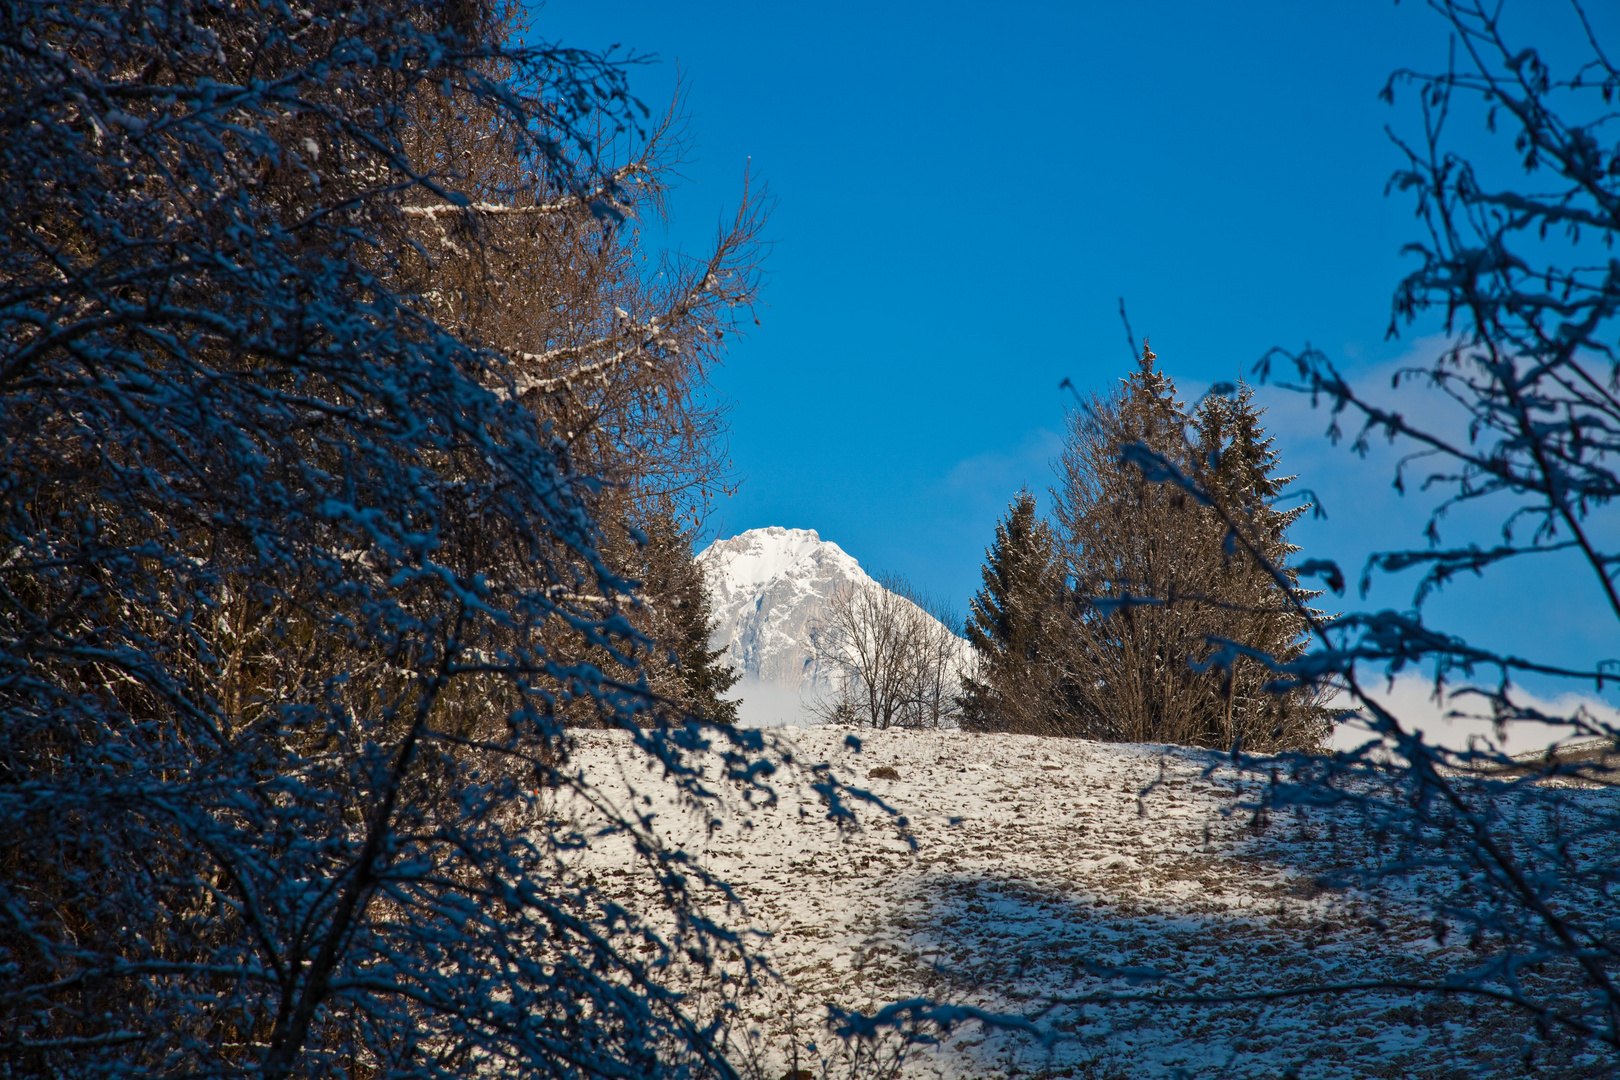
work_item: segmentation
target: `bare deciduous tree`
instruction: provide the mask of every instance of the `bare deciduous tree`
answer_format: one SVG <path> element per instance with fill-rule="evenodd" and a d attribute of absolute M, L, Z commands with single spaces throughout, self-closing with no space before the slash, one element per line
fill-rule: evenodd
<path fill-rule="evenodd" d="M 963 684 L 976 672 L 976 659 L 959 632 L 964 620 L 943 601 L 926 593 L 912 595 L 913 600 L 929 619 L 921 626 L 919 635 L 917 693 L 917 726 L 938 728 L 959 722 L 962 710 L 961 699 Z"/>
<path fill-rule="evenodd" d="M 741 325 L 753 317 L 768 196 L 745 175 L 736 212 L 699 258 L 648 249 L 641 231 L 665 213 L 668 177 L 681 165 L 679 94 L 666 113 L 645 128 L 604 126 L 587 150 L 614 181 L 608 209 L 536 184 L 512 153 L 512 135 L 489 122 L 490 110 L 473 102 L 422 94 L 414 103 L 411 156 L 422 163 L 443 162 L 473 199 L 466 207 L 428 201 L 404 207 L 419 246 L 411 268 L 440 321 L 503 355 L 519 394 L 580 465 L 608 483 L 628 517 L 655 505 L 694 525 L 726 483 L 722 408 L 705 394 L 709 372 Z"/>
<path fill-rule="evenodd" d="M 957 700 L 966 660 L 963 643 L 950 628 L 951 616 L 912 589 L 903 579 L 889 575 L 880 580 L 842 585 L 829 599 L 825 615 L 811 628 L 812 650 L 818 667 L 831 684 L 831 693 L 812 706 L 824 720 L 877 727 L 941 727 L 954 720 L 959 711 Z"/>
<path fill-rule="evenodd" d="M 533 819 L 536 784 L 589 785 L 564 767 L 571 743 L 558 714 L 586 702 L 701 799 L 681 738 L 637 669 L 649 642 L 618 612 L 634 605 L 636 584 L 607 559 L 594 465 L 627 458 L 577 453 L 566 417 L 544 412 L 545 379 L 585 381 L 674 353 L 658 310 L 628 315 L 619 346 L 583 326 L 578 340 L 498 343 L 449 317 L 424 256 L 426 230 L 454 218 L 464 252 L 499 251 L 479 221 L 522 221 L 555 238 L 576 215 L 622 217 L 624 175 L 596 158 L 597 131 L 638 124 L 622 65 L 578 49 L 512 44 L 481 3 L 317 0 L 290 6 L 68 1 L 10 8 L 0 38 L 0 590 L 0 1072 L 71 1077 L 589 1077 L 726 1075 L 710 1026 L 663 984 L 665 960 L 735 954 L 744 941 L 698 907 L 712 878 L 667 852 L 646 819 L 601 807 L 600 827 L 629 834 L 663 889 L 656 929 L 572 871 L 576 826 Z M 511 201 L 461 186 L 458 157 L 415 151 L 422 102 L 470 103 L 508 155 Z M 509 349 L 526 347 L 553 354 L 537 390 Z M 759 782 L 736 752 L 759 739 L 720 729 L 738 780 Z M 700 265 L 676 299 L 734 288 Z"/>
<path fill-rule="evenodd" d="M 606 204 L 574 197 L 527 169 L 513 152 L 514 134 L 500 125 L 490 108 L 466 94 L 415 96 L 406 146 L 418 168 L 440 165 L 469 197 L 464 207 L 421 191 L 403 209 L 417 242 L 406 268 L 442 323 L 500 355 L 518 393 L 577 469 L 598 481 L 580 493 L 604 531 L 598 554 L 633 585 L 625 596 L 593 598 L 599 614 L 623 619 L 653 642 L 628 665 L 604 649 L 589 658 L 617 679 L 646 685 L 660 698 L 659 712 L 724 717 L 735 711 L 714 689 L 727 681 L 724 666 L 697 645 L 710 633 L 708 604 L 694 598 L 689 585 L 698 578 L 689 538 L 727 483 L 723 409 L 707 392 L 709 373 L 753 311 L 766 203 L 763 189 L 743 178 L 739 207 L 706 253 L 696 259 L 648 249 L 642 227 L 664 214 L 667 177 L 679 166 L 682 150 L 678 90 L 667 111 L 648 125 L 599 124 L 570 156 L 594 160 L 611 181 Z M 558 705 L 568 723 L 599 723 L 596 700 L 578 697 Z M 521 29 L 508 11 L 504 32 Z"/>

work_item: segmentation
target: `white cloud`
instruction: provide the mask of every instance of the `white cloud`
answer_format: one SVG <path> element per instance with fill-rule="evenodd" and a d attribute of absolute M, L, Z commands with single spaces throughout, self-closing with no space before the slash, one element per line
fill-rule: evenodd
<path fill-rule="evenodd" d="M 1488 716 L 1488 706 L 1479 696 L 1451 694 L 1444 703 L 1434 700 L 1432 680 L 1414 672 L 1397 675 L 1392 683 L 1369 688 L 1371 696 L 1410 729 L 1422 732 L 1430 743 L 1461 751 L 1472 745 L 1491 747 L 1512 755 L 1532 753 L 1577 736 L 1572 728 L 1529 721 L 1512 722 L 1499 732 Z M 1583 708 L 1598 722 L 1620 730 L 1620 709 L 1591 696 L 1568 692 L 1549 698 L 1515 688 L 1511 695 L 1515 702 L 1551 716 L 1568 717 Z M 1353 719 L 1334 730 L 1333 748 L 1344 751 L 1363 744 L 1373 737 L 1363 722 Z M 1331 704 L 1335 707 L 1348 707 L 1351 703 L 1342 697 Z"/>

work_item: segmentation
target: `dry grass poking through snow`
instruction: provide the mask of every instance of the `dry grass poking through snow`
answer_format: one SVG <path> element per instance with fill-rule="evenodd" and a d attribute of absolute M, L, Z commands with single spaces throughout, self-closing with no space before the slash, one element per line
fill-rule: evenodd
<path fill-rule="evenodd" d="M 1257 832 L 1247 814 L 1224 816 L 1244 786 L 1219 755 L 1171 748 L 953 732 L 861 732 L 862 753 L 845 746 L 846 730 L 821 727 L 779 733 L 799 763 L 829 762 L 838 778 L 881 796 L 911 823 L 906 831 L 880 813 L 864 810 L 862 831 L 844 836 L 828 823 L 819 797 L 789 769 L 778 775 L 779 803 L 770 807 L 729 806 L 718 829 L 673 803 L 656 774 L 627 769 L 621 734 L 582 733 L 576 762 L 599 788 L 658 811 L 658 833 L 734 886 L 779 981 L 741 995 L 731 1051 L 746 1073 L 777 1080 L 796 1066 L 804 1080 L 825 1076 L 1238 1077 L 1505 1077 L 1522 1075 L 1523 1021 L 1502 1009 L 1396 994 L 1211 1006 L 1046 1006 L 1051 996 L 1120 992 L 1253 990 L 1316 982 L 1428 975 L 1465 945 L 1438 945 L 1428 924 L 1398 901 L 1321 889 L 1314 878 L 1344 860 L 1380 857 L 1360 830 L 1318 819 L 1273 820 Z M 823 1027 L 828 1004 L 859 1010 L 916 996 L 1034 1015 L 1049 1039 L 959 1026 L 941 1045 L 905 1047 L 898 1038 L 856 1048 L 839 1047 Z M 642 880 L 623 844 L 611 841 L 585 854 L 583 864 L 609 892 L 630 898 Z M 1175 981 L 1136 987 L 1088 974 L 1087 964 L 1157 968 Z M 733 980 L 693 971 L 694 1010 L 710 1012 Z M 1578 1061 L 1550 1062 L 1549 1076 L 1597 1075 Z M 553 812 L 589 819 L 582 804 L 563 799 Z"/>

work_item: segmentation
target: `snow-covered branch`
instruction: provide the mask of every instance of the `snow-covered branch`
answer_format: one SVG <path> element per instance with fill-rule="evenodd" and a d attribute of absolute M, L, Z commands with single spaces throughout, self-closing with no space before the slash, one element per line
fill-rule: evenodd
<path fill-rule="evenodd" d="M 663 851 L 635 812 L 600 802 L 593 835 L 636 835 L 659 891 L 658 927 L 567 873 L 568 854 L 593 841 L 568 824 L 530 820 L 535 786 L 571 784 L 564 716 L 620 728 L 695 800 L 707 789 L 689 756 L 704 727 L 648 688 L 650 641 L 632 617 L 658 607 L 608 553 L 596 493 L 607 487 L 551 435 L 536 402 L 499 392 L 501 363 L 436 305 L 419 225 L 464 212 L 500 220 L 585 210 L 640 170 L 602 168 L 594 136 L 638 123 L 623 62 L 574 49 L 509 45 L 480 9 L 440 1 L 219 8 L 198 0 L 149 7 L 75 0 L 24 6 L 0 24 L 10 97 L 0 125 L 0 861 L 0 1070 L 66 1076 L 465 1076 L 707 1076 L 725 1070 L 664 979 L 664 966 L 748 950 L 742 935 L 703 911 L 719 882 Z M 475 114 L 493 136 L 479 189 L 578 192 L 535 208 L 461 198 L 442 184 L 444 158 L 415 122 L 448 102 L 428 136 L 457 137 Z M 682 341 L 647 321 L 595 351 L 553 355 L 544 365 L 606 371 L 637 348 L 670 356 Z M 728 775 L 754 790 L 764 785 L 742 735 L 728 742 Z M 594 305 L 617 281 L 568 264 L 560 279 Z M 493 253 L 492 229 L 469 229 L 461 250 Z"/>
<path fill-rule="evenodd" d="M 1469 945 L 1441 979 L 1314 983 L 1245 993 L 1251 1002 L 1308 994 L 1340 998 L 1384 988 L 1501 1002 L 1540 1025 L 1538 1040 L 1560 1027 L 1605 1072 L 1620 1062 L 1620 915 L 1613 888 L 1620 879 L 1620 813 L 1611 799 L 1620 729 L 1571 694 L 1553 709 L 1542 707 L 1514 681 L 1528 675 L 1587 691 L 1611 686 L 1617 662 L 1546 654 L 1521 656 L 1429 626 L 1423 605 L 1437 589 L 1469 577 L 1511 573 L 1533 555 L 1575 560 L 1580 577 L 1537 592 L 1547 626 L 1561 618 L 1581 579 L 1593 587 L 1589 607 L 1620 620 L 1620 553 L 1614 546 L 1620 418 L 1613 345 L 1620 322 L 1620 276 L 1575 249 L 1596 242 L 1604 258 L 1620 236 L 1620 148 L 1614 148 L 1612 103 L 1620 78 L 1595 45 L 1587 62 L 1559 78 L 1537 50 L 1506 40 L 1498 7 L 1473 0 L 1431 0 L 1462 47 L 1453 66 L 1437 76 L 1400 72 L 1390 82 L 1416 86 L 1421 137 L 1397 142 L 1407 161 L 1390 186 L 1416 195 L 1423 238 L 1405 249 L 1419 264 L 1395 290 L 1392 331 L 1432 310 L 1442 312 L 1448 336 L 1430 365 L 1400 372 L 1392 388 L 1410 396 L 1426 392 L 1451 414 L 1371 398 L 1317 349 L 1269 352 L 1256 370 L 1330 407 L 1335 440 L 1345 416 L 1359 423 L 1351 447 L 1364 451 L 1376 435 L 1404 450 L 1395 483 L 1405 493 L 1410 471 L 1422 466 L 1421 491 L 1439 493 L 1421 548 L 1378 552 L 1363 576 L 1422 569 L 1412 610 L 1320 615 L 1291 586 L 1295 573 L 1317 575 L 1342 594 L 1349 576 L 1331 560 L 1313 559 L 1294 569 L 1250 541 L 1244 523 L 1201 478 L 1137 447 L 1130 456 L 1144 477 L 1179 489 L 1223 517 L 1233 548 L 1245 550 L 1290 595 L 1313 640 L 1293 658 L 1224 647 L 1210 664 L 1264 663 L 1276 691 L 1302 686 L 1338 690 L 1368 730 L 1365 745 L 1336 754 L 1254 759 L 1233 746 L 1233 758 L 1270 782 L 1250 813 L 1343 814 L 1377 841 L 1380 857 L 1347 863 L 1322 881 L 1372 894 L 1419 896 L 1441 947 L 1452 934 Z M 1507 129 L 1505 155 L 1556 189 L 1538 196 L 1485 191 L 1449 132 L 1465 98 Z M 1414 668 L 1429 672 L 1434 697 L 1452 716 L 1489 726 L 1466 747 L 1446 746 L 1378 689 Z M 1470 505 L 1492 510 L 1501 522 L 1484 543 L 1443 542 L 1442 532 L 1468 528 L 1448 511 Z M 1550 749 L 1530 760 L 1508 755 L 1509 728 L 1544 740 Z M 1216 994 L 1163 996 L 1192 1005 Z"/>
<path fill-rule="evenodd" d="M 637 162 L 622 167 L 609 174 L 607 181 L 585 194 L 571 194 L 552 202 L 529 205 L 518 205 L 480 201 L 401 206 L 399 210 L 405 217 L 425 219 L 432 222 L 442 218 L 462 215 L 499 217 L 504 216 L 550 216 L 592 207 L 605 200 L 617 207 L 620 184 L 648 170 L 643 163 Z"/>

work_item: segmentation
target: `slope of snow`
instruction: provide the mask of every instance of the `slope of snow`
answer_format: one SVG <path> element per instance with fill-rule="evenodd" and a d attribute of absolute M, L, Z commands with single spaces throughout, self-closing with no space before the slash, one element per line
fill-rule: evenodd
<path fill-rule="evenodd" d="M 840 586 L 875 584 L 854 558 L 835 543 L 821 539 L 816 531 L 773 527 L 750 530 L 730 539 L 716 541 L 696 557 L 705 570 L 718 626 L 709 647 L 725 650 L 725 659 L 744 676 L 732 694 L 741 697 L 743 722 L 755 726 L 799 725 L 808 721 L 807 703 L 828 689 L 827 676 L 818 668 L 810 646 L 810 629 L 825 613 L 827 601 Z M 962 642 L 963 660 L 968 660 L 970 648 Z"/>
<path fill-rule="evenodd" d="M 822 727 L 773 734 L 774 755 L 796 761 L 777 775 L 775 804 L 748 804 L 717 785 L 725 807 L 685 810 L 628 748 L 623 733 L 582 733 L 574 761 L 601 791 L 625 790 L 654 817 L 660 839 L 730 882 L 742 907 L 715 904 L 714 917 L 764 932 L 756 944 L 778 979 L 737 994 L 737 974 L 693 974 L 692 1015 L 711 1015 L 729 987 L 740 1012 L 729 1030 L 730 1052 L 748 1076 L 775 1080 L 796 1067 L 818 1080 L 843 1077 L 1277 1078 L 1347 1080 L 1364 1077 L 1517 1077 L 1525 1020 L 1505 1009 L 1389 992 L 1216 1005 L 1050 1004 L 1052 998 L 1095 994 L 1259 990 L 1316 982 L 1433 975 L 1438 965 L 1469 956 L 1463 942 L 1440 945 L 1409 894 L 1372 895 L 1323 889 L 1314 879 L 1344 861 L 1382 858 L 1372 837 L 1321 818 L 1279 820 L 1256 832 L 1247 813 L 1223 813 L 1256 781 L 1233 773 L 1222 755 L 1174 748 L 956 732 L 852 731 Z M 906 1047 L 894 1036 L 855 1050 L 828 1035 L 828 1007 L 866 1010 L 919 996 L 1034 1017 L 1034 1035 L 961 1025 L 939 1044 Z M 825 820 L 825 803 L 809 784 L 814 763 L 884 799 L 908 822 L 866 810 L 861 831 L 841 833 Z M 627 842 L 614 838 L 579 856 L 607 891 L 634 911 L 657 907 Z M 587 824 L 589 807 L 563 798 L 551 811 Z M 1168 980 L 1132 985 L 1117 969 L 1161 970 Z M 1579 1062 L 1555 1075 L 1598 1075 Z M 899 778 L 868 778 L 880 766 Z"/>

